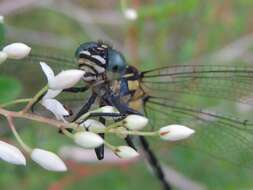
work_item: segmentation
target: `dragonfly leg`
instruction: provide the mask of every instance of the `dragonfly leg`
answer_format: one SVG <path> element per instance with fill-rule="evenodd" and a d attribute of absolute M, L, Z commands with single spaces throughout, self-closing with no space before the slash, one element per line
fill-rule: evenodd
<path fill-rule="evenodd" d="M 37 104 L 38 103 L 39 103 L 42 98 L 43 98 L 46 93 L 47 92 L 44 93 L 40 96 L 39 97 L 32 105 L 31 107 L 31 111 L 34 112 L 35 107 Z"/>
<path fill-rule="evenodd" d="M 92 117 L 125 117 L 126 115 L 127 114 L 117 113 L 108 113 L 97 112 L 93 113 L 90 113 L 89 117 L 87 118 Z"/>
<path fill-rule="evenodd" d="M 98 160 L 102 160 L 104 157 L 104 144 L 102 144 L 102 145 L 96 148 L 95 147 L 95 152 Z M 99 117 L 99 121 L 105 125 L 106 121 L 103 117 Z M 97 135 L 100 135 L 104 140 L 104 133 L 100 133 Z"/>
<path fill-rule="evenodd" d="M 68 92 L 75 93 L 84 92 L 90 88 L 86 86 L 83 87 L 76 87 L 68 88 L 63 90 L 64 92 Z"/>
<path fill-rule="evenodd" d="M 72 122 L 76 121 L 79 117 L 88 112 L 91 107 L 94 103 L 97 97 L 97 95 L 93 93 L 88 100 L 88 102 L 86 102 L 76 115 L 72 121 Z"/>
<path fill-rule="evenodd" d="M 110 96 L 106 97 L 109 102 L 115 107 L 119 110 L 120 113 L 125 114 L 136 114 L 140 115 L 140 113 L 128 107 L 127 104 L 124 104 L 120 102 L 120 97 L 118 96 L 110 95 L 112 96 L 108 95 Z M 126 143 L 131 147 L 136 150 L 136 148 L 132 140 L 131 136 L 128 135 L 125 139 Z"/>
<path fill-rule="evenodd" d="M 132 137 L 129 135 L 128 135 L 124 138 L 126 139 L 124 139 L 128 146 L 129 146 L 135 149 L 136 150 L 137 150 L 132 140 Z"/>
<path fill-rule="evenodd" d="M 74 87 L 62 90 L 65 92 L 71 92 L 73 93 L 84 92 L 90 88 L 86 86 L 82 87 Z M 31 111 L 34 112 L 34 109 L 37 103 L 43 98 L 46 93 L 46 92 L 40 96 L 37 100 L 35 103 L 34 101 L 34 103 L 31 107 Z"/>
<path fill-rule="evenodd" d="M 164 190 L 171 190 L 171 187 L 165 178 L 164 173 L 160 164 L 158 160 L 152 150 L 150 149 L 149 144 L 145 137 L 141 136 L 139 137 L 140 141 L 140 142 L 144 150 L 148 160 L 153 169 L 153 170 L 160 181 L 162 183 L 163 187 Z"/>
<path fill-rule="evenodd" d="M 149 144 L 145 137 L 141 136 L 139 137 L 140 143 L 143 149 L 149 163 L 152 167 L 154 172 L 159 180 L 163 186 L 163 189 L 166 190 L 171 190 L 171 186 L 170 185 L 165 178 L 164 173 L 160 164 L 153 151 L 150 149 Z M 149 99 L 151 97 L 149 96 L 144 96 L 142 100 L 143 102 L 145 115 L 147 115 L 145 107 L 145 105 Z M 152 127 L 153 129 L 153 126 Z"/>

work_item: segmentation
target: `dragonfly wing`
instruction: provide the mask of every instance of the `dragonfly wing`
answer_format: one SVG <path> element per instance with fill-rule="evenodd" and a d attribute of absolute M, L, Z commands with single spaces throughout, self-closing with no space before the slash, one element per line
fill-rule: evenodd
<path fill-rule="evenodd" d="M 196 150 L 200 150 L 219 158 L 247 167 L 252 167 L 253 155 L 253 122 L 246 118 L 247 114 L 238 113 L 236 101 L 241 102 L 245 105 L 252 96 L 252 69 L 247 67 L 207 66 L 176 66 L 145 72 L 144 71 L 142 82 L 143 87 L 150 96 L 145 103 L 145 111 L 147 115 L 151 120 L 151 124 L 156 127 L 161 127 L 170 124 L 181 124 L 193 128 L 196 132 L 189 140 L 183 141 L 182 146 L 189 146 Z"/>
<path fill-rule="evenodd" d="M 249 103 L 249 101 L 252 96 L 253 88 L 252 89 L 253 81 L 253 67 L 245 66 L 209 65 L 176 65 L 172 66 L 143 72 L 142 84 L 150 94 L 155 96 L 157 95 L 167 97 L 169 94 L 172 97 L 176 97 L 184 95 L 192 95 L 198 97 L 207 97 L 215 100 L 219 99 L 236 101 L 240 102 Z"/>

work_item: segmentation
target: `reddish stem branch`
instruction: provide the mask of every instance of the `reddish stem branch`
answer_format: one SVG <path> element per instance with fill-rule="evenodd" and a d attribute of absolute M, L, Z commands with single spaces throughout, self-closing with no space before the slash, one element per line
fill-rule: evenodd
<path fill-rule="evenodd" d="M 0 115 L 1 115 L 5 116 L 8 120 L 9 122 L 10 120 L 10 118 L 21 118 L 36 121 L 42 123 L 48 124 L 57 128 L 69 127 L 67 126 L 69 125 L 63 122 L 52 119 L 47 118 L 42 116 L 35 115 L 35 114 L 19 112 L 11 111 L 6 110 L 0 107 Z"/>

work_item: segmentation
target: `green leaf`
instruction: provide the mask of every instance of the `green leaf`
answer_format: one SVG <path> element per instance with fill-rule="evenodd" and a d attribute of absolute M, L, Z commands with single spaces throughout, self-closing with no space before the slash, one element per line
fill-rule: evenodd
<path fill-rule="evenodd" d="M 18 96 L 21 92 L 22 87 L 20 83 L 16 80 L 10 77 L 6 76 L 0 76 L 0 103 L 1 103 L 7 102 L 13 100 L 18 97 Z"/>
<path fill-rule="evenodd" d="M 5 34 L 4 24 L 2 23 L 0 23 L 0 44 L 1 46 L 4 42 Z"/>

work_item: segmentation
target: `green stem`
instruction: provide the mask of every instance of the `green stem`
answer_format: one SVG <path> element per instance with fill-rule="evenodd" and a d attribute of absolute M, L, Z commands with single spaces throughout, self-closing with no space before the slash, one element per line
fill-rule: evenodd
<path fill-rule="evenodd" d="M 92 132 L 97 133 L 108 133 L 123 134 L 129 135 L 144 136 L 157 136 L 159 135 L 158 131 L 151 131 L 153 132 L 145 131 L 134 131 L 122 130 L 116 129 L 112 128 L 114 129 L 109 129 L 109 131 L 106 127 L 106 129 L 93 129 Z"/>
<path fill-rule="evenodd" d="M 110 149 L 114 151 L 116 148 L 116 146 L 114 146 L 108 142 L 104 140 L 104 144 Z"/>
<path fill-rule="evenodd" d="M 120 122 L 116 122 L 106 127 L 105 131 L 108 131 L 115 128 L 121 127 L 123 125 L 123 121 L 118 121 Z"/>
<path fill-rule="evenodd" d="M 68 137 L 72 139 L 74 139 L 74 135 L 67 130 L 65 129 L 61 129 L 64 134 Z"/>
<path fill-rule="evenodd" d="M 19 99 L 5 103 L 0 105 L 0 107 L 5 107 L 17 104 L 21 103 L 25 103 L 30 101 L 33 99 L 31 98 L 26 98 L 22 99 Z"/>
<path fill-rule="evenodd" d="M 47 85 L 41 89 L 29 102 L 26 107 L 21 111 L 24 113 L 29 111 L 29 110 L 38 99 L 48 90 L 48 86 Z"/>
<path fill-rule="evenodd" d="M 32 152 L 32 149 L 27 145 L 26 145 L 19 135 L 18 132 L 17 132 L 12 120 L 13 119 L 9 117 L 7 118 L 8 120 L 9 126 L 11 129 L 15 137 L 19 143 L 22 148 L 27 152 L 30 153 Z"/>
<path fill-rule="evenodd" d="M 88 112 L 86 113 L 79 118 L 76 122 L 76 123 L 80 123 L 84 121 L 85 119 L 89 117 L 91 112 Z"/>

